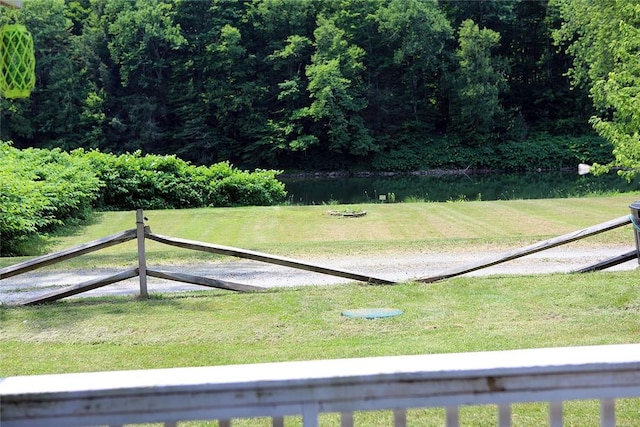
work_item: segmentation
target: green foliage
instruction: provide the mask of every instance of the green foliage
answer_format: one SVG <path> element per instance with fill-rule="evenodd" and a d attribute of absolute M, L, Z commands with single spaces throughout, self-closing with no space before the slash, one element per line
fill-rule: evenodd
<path fill-rule="evenodd" d="M 612 156 L 610 143 L 597 135 L 571 136 L 555 136 L 544 133 L 534 133 L 524 140 L 508 140 L 497 146 L 483 145 L 479 147 L 467 147 L 454 138 L 429 138 L 411 141 L 402 141 L 394 148 L 377 153 L 372 160 L 373 167 L 382 171 L 410 171 L 434 169 L 487 169 L 505 171 L 523 171 L 573 168 L 579 163 L 609 162 Z"/>
<path fill-rule="evenodd" d="M 74 156 L 87 158 L 91 163 L 99 178 L 104 184 L 104 188 L 96 204 L 97 209 L 106 210 L 152 209 L 191 207 L 198 207 L 204 205 L 201 180 L 195 179 L 193 172 L 195 168 L 184 161 L 174 156 L 143 155 L 138 151 L 132 154 L 115 155 L 93 151 L 86 152 L 80 149 L 73 152 Z"/>
<path fill-rule="evenodd" d="M 105 210 L 156 209 L 168 209 L 218 206 L 271 205 L 285 197 L 284 185 L 275 178 L 279 172 L 270 170 L 257 170 L 253 172 L 238 170 L 225 161 L 208 167 L 202 166 L 197 167 L 173 155 L 143 155 L 138 151 L 131 154 L 114 155 L 93 151 L 76 150 L 73 154 L 88 158 L 104 185 L 104 189 L 97 203 L 97 208 Z"/>
<path fill-rule="evenodd" d="M 37 86 L 28 100 L 3 100 L 1 138 L 14 140 L 17 147 L 48 147 L 98 149 L 104 152 L 173 154 L 202 166 L 226 160 L 243 168 L 314 169 L 366 167 L 377 152 L 399 149 L 394 142 L 447 138 L 454 152 L 475 144 L 478 157 L 485 155 L 485 146 L 540 130 L 558 133 L 584 134 L 591 108 L 585 101 L 585 90 L 570 91 L 566 72 L 568 56 L 552 47 L 550 30 L 559 20 L 555 9 L 546 7 L 546 2 L 440 2 L 436 0 L 265 0 L 246 1 L 126 0 L 29 0 L 20 11 L 0 7 L 0 22 L 23 21 L 35 37 Z M 635 61 L 633 44 L 618 44 L 611 50 L 620 60 L 619 68 L 603 90 L 610 95 L 603 103 L 614 107 L 624 122 L 633 115 L 621 107 L 628 83 Z M 635 28 L 629 20 L 628 25 L 611 33 L 631 41 Z M 601 135 L 620 135 L 621 130 L 598 124 Z M 597 43 L 591 54 L 599 61 L 609 61 Z M 592 36 L 582 46 L 587 49 Z"/>
<path fill-rule="evenodd" d="M 372 140 L 359 113 L 366 107 L 366 101 L 363 96 L 362 79 L 361 74 L 364 68 L 362 58 L 365 53 L 363 48 L 347 43 L 345 31 L 336 26 L 334 21 L 320 16 L 318 20 L 318 27 L 314 32 L 316 52 L 311 56 L 311 62 L 306 69 L 306 74 L 309 80 L 308 90 L 313 101 L 308 108 L 301 110 L 304 116 L 310 117 L 321 126 L 318 131 L 325 135 L 330 151 L 345 152 L 362 155 L 366 154 L 373 149 Z"/>
<path fill-rule="evenodd" d="M 91 210 L 92 204 L 102 185 L 94 173 L 90 164 L 86 159 L 76 156 L 72 156 L 58 149 L 51 150 L 35 149 L 19 150 L 12 147 L 10 143 L 0 142 L 0 204 L 0 256 L 21 254 L 25 249 L 23 244 L 38 234 L 51 231 L 57 226 L 72 224 L 79 219 L 86 219 Z"/>
<path fill-rule="evenodd" d="M 185 208 L 215 206 L 271 205 L 279 202 L 286 194 L 283 184 L 276 179 L 279 171 L 267 170 L 245 171 L 234 168 L 227 161 L 209 167 L 195 166 L 174 156 L 142 155 L 139 151 L 132 154 L 115 155 L 79 149 L 67 153 L 59 149 L 16 149 L 9 143 L 0 143 L 0 234 L 1 238 L 0 256 L 21 254 L 31 251 L 24 243 L 43 233 L 51 232 L 60 226 L 74 225 L 80 220 L 87 219 L 93 209 L 112 210 Z"/>
<path fill-rule="evenodd" d="M 452 127 L 458 135 L 463 136 L 465 140 L 486 141 L 496 126 L 496 120 L 504 113 L 499 97 L 500 93 L 506 89 L 506 79 L 500 72 L 497 59 L 493 57 L 492 52 L 500 41 L 500 34 L 496 32 L 485 28 L 481 29 L 471 20 L 465 20 L 460 27 L 458 37 L 459 47 L 455 54 L 458 66 L 453 78 L 451 108 L 453 113 L 451 117 Z"/>
<path fill-rule="evenodd" d="M 621 174 L 629 180 L 640 173 L 640 131 L 640 107 L 637 94 L 640 88 L 640 3 L 629 0 L 557 0 L 553 2 L 558 8 L 563 21 L 562 25 L 555 33 L 558 44 L 567 43 L 567 51 L 574 59 L 571 75 L 575 84 L 589 87 L 593 102 L 599 113 L 591 118 L 594 129 L 614 146 L 615 159 L 599 171 L 606 171 L 613 166 L 622 168 Z"/>
<path fill-rule="evenodd" d="M 111 37 L 108 47 L 114 62 L 120 65 L 120 74 L 123 87 L 136 85 L 142 88 L 159 88 L 163 81 L 164 70 L 167 66 L 166 57 L 169 50 L 176 49 L 187 42 L 181 33 L 180 27 L 174 24 L 173 19 L 175 14 L 173 2 L 158 0 L 133 1 L 127 0 L 111 0 L 105 3 L 105 15 L 110 18 L 108 32 Z"/>
<path fill-rule="evenodd" d="M 447 118 L 446 108 L 448 88 L 443 84 L 443 76 L 449 74 L 452 62 L 450 55 L 454 31 L 436 1 L 394 0 L 387 2 L 381 2 L 369 16 L 375 26 L 371 28 L 363 27 L 362 45 L 368 47 L 365 63 L 369 85 L 369 102 L 366 112 L 367 124 L 372 130 L 377 146 L 377 151 L 385 149 L 388 141 L 421 139 L 432 136 L 436 137 L 444 131 Z M 377 34 L 372 39 L 371 34 Z"/>
<path fill-rule="evenodd" d="M 221 206 L 272 205 L 282 200 L 286 195 L 284 184 L 276 180 L 277 171 L 259 169 L 252 172 L 238 170 L 226 162 L 222 162 L 205 169 L 199 168 L 208 179 L 206 206 Z"/>

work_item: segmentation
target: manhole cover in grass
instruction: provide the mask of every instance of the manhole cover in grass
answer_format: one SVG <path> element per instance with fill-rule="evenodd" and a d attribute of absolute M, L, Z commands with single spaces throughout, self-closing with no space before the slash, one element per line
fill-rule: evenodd
<path fill-rule="evenodd" d="M 342 312 L 342 315 L 349 318 L 368 318 L 366 319 L 382 318 L 398 316 L 398 315 L 403 314 L 402 310 L 391 308 L 366 308 L 362 309 L 356 309 L 346 310 Z"/>

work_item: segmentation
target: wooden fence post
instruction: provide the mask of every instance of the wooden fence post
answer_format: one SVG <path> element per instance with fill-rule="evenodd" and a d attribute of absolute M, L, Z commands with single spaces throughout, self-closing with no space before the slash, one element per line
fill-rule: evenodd
<path fill-rule="evenodd" d="M 138 259 L 138 270 L 140 289 L 140 298 L 144 299 L 148 298 L 147 285 L 146 259 L 145 242 L 145 230 L 143 210 L 139 208 L 136 212 L 136 227 L 137 237 Z"/>

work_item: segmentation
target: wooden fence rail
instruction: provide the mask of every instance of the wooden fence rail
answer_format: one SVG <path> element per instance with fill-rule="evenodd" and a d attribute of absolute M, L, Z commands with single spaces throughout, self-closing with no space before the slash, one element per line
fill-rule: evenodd
<path fill-rule="evenodd" d="M 563 235 L 547 240 L 501 254 L 465 265 L 454 268 L 434 276 L 424 277 L 416 280 L 428 283 L 450 278 L 489 267 L 512 260 L 528 255 L 572 242 L 623 226 L 632 224 L 628 216 L 624 216 L 613 220 Z"/>
<path fill-rule="evenodd" d="M 139 275 L 138 269 L 130 269 L 110 276 L 91 280 L 75 285 L 67 287 L 61 290 L 51 292 L 46 294 L 31 298 L 22 301 L 20 305 L 35 305 L 43 303 L 55 301 L 63 298 L 75 295 L 112 284 L 125 280 L 136 277 Z"/>
<path fill-rule="evenodd" d="M 249 292 L 264 291 L 265 289 L 261 287 L 235 283 L 231 282 L 199 276 L 191 275 L 184 273 L 165 272 L 153 269 L 147 269 L 147 275 L 153 277 L 167 280 L 171 280 L 186 283 L 216 288 L 236 291 L 241 292 Z"/>
<path fill-rule="evenodd" d="M 319 265 L 289 258 L 237 248 L 164 236 L 152 233 L 149 227 L 144 225 L 145 218 L 141 209 L 136 214 L 136 229 L 128 230 L 84 244 L 29 260 L 24 262 L 0 269 L 0 280 L 35 270 L 39 268 L 57 263 L 111 246 L 137 239 L 137 250 L 138 264 L 137 268 L 128 270 L 106 277 L 94 279 L 22 301 L 19 305 L 33 305 L 57 300 L 135 277 L 139 278 L 140 298 L 148 298 L 147 285 L 147 276 L 151 277 L 240 292 L 264 291 L 262 287 L 236 283 L 212 278 L 181 273 L 167 272 L 147 267 L 145 240 L 150 239 L 167 245 L 248 259 L 359 281 L 376 284 L 393 284 L 393 281 L 348 271 Z"/>
<path fill-rule="evenodd" d="M 393 281 L 372 276 L 284 257 L 238 248 L 171 237 L 152 233 L 149 227 L 144 225 L 143 210 L 137 210 L 136 215 L 136 228 L 128 230 L 61 251 L 34 258 L 30 260 L 0 269 L 0 280 L 28 272 L 49 265 L 132 240 L 137 239 L 138 267 L 103 278 L 95 279 L 40 296 L 23 301 L 21 305 L 30 305 L 53 301 L 135 277 L 139 278 L 141 299 L 147 297 L 147 276 L 199 285 L 241 292 L 252 292 L 264 290 L 260 287 L 182 273 L 167 272 L 147 267 L 145 240 L 149 239 L 160 243 L 182 248 L 242 258 L 374 284 L 395 284 Z M 414 279 L 420 282 L 432 282 L 453 277 L 488 267 L 561 245 L 630 224 L 629 217 L 625 216 L 600 224 L 528 246 L 473 263 L 457 267 L 436 275 Z M 602 261 L 577 271 L 586 272 L 607 268 L 637 258 L 637 251 L 633 251 L 608 260 Z"/>
<path fill-rule="evenodd" d="M 61 251 L 41 256 L 16 264 L 0 269 L 0 280 L 28 272 L 45 266 L 54 264 L 108 247 L 116 245 L 132 240 L 136 238 L 136 229 L 131 229 L 106 237 Z"/>
<path fill-rule="evenodd" d="M 284 257 L 253 251 L 237 248 L 182 239 L 175 238 L 159 235 L 150 232 L 146 235 L 151 240 L 178 247 L 237 257 L 247 259 L 278 265 L 345 278 L 353 280 L 376 284 L 394 284 L 395 282 L 388 280 L 373 277 L 339 269 L 332 268 Z"/>

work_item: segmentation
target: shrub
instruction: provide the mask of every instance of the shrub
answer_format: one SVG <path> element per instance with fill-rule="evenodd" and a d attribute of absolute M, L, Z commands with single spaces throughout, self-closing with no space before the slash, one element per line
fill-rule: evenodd
<path fill-rule="evenodd" d="M 252 172 L 238 170 L 225 161 L 208 167 L 201 166 L 197 167 L 172 155 L 143 155 L 138 151 L 131 154 L 114 155 L 93 151 L 86 153 L 82 150 L 75 150 L 74 155 L 86 157 L 91 162 L 104 185 L 104 189 L 96 204 L 97 208 L 105 210 L 160 209 L 255 205 L 268 205 L 276 203 L 285 196 L 284 185 L 276 179 L 278 171 L 257 170 Z"/>
<path fill-rule="evenodd" d="M 271 205 L 285 198 L 284 185 L 276 179 L 278 171 L 257 170 L 253 172 L 237 170 L 226 162 L 207 167 L 196 167 L 174 156 L 143 155 L 139 152 L 117 155 L 79 149 L 69 153 L 56 149 L 32 149 L 18 150 L 9 143 L 0 142 L 0 242 L 0 256 L 21 255 L 30 251 L 24 243 L 60 226 L 70 225 L 87 218 L 92 209 L 113 210 L 186 208 L 212 206 Z"/>
<path fill-rule="evenodd" d="M 104 183 L 104 189 L 96 203 L 96 208 L 104 210 L 154 209 L 186 208 L 203 206 L 204 202 L 203 198 L 204 186 L 203 180 L 199 176 L 197 168 L 187 162 L 172 155 L 161 156 L 157 155 L 142 155 L 140 151 L 129 154 L 115 155 L 94 151 L 86 152 L 80 149 L 73 151 L 74 155 L 87 158 L 94 167 L 99 178 Z"/>
<path fill-rule="evenodd" d="M 233 168 L 227 161 L 210 166 L 206 172 L 208 179 L 208 192 L 206 202 L 207 206 L 273 205 L 283 199 L 287 195 L 283 184 L 275 178 L 279 171 L 257 169 L 253 172 L 243 171 Z"/>
<path fill-rule="evenodd" d="M 534 133 L 524 140 L 504 140 L 489 142 L 479 147 L 470 147 L 454 137 L 430 136 L 397 142 L 387 149 L 376 154 L 371 162 L 374 169 L 382 171 L 406 171 L 436 169 L 464 169 L 468 168 L 487 169 L 498 171 L 523 171 L 541 169 L 547 170 L 574 167 L 579 163 L 608 163 L 612 157 L 612 145 L 596 135 L 568 136 L 554 136 L 544 133 Z"/>
<path fill-rule="evenodd" d="M 50 232 L 58 226 L 69 225 L 86 218 L 91 211 L 93 201 L 99 192 L 101 184 L 86 159 L 76 157 L 57 149 L 50 150 L 38 149 L 19 150 L 11 146 L 11 142 L 0 142 L 0 230 L 1 241 L 0 256 L 21 255 L 26 249 L 22 247 L 25 242 L 39 234 Z"/>

